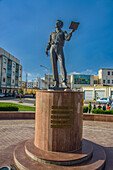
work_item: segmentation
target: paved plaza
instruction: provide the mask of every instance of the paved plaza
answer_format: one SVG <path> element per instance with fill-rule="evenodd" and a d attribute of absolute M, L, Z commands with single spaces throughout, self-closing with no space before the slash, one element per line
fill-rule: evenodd
<path fill-rule="evenodd" d="M 9 164 L 12 157 L 12 152 L 17 143 L 27 139 L 32 138 L 34 137 L 35 127 L 35 120 L 0 120 L 0 165 L 5 165 L 9 160 Z M 113 124 L 112 122 L 108 122 L 90 121 L 84 121 L 83 124 L 83 137 L 97 144 L 97 145 L 101 145 L 104 149 L 106 153 L 107 157 L 106 166 L 105 170 L 113 170 L 113 128 Z"/>

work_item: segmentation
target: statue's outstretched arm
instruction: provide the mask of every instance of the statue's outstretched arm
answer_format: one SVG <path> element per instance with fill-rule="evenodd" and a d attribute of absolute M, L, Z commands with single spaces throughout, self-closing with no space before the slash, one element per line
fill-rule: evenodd
<path fill-rule="evenodd" d="M 71 39 L 72 35 L 72 33 L 76 30 L 71 30 L 69 34 L 67 34 L 66 30 L 64 33 L 65 40 L 68 41 Z"/>
<path fill-rule="evenodd" d="M 65 40 L 68 41 L 70 40 L 72 36 L 72 32 L 71 32 L 68 34 L 65 30 L 64 34 Z"/>

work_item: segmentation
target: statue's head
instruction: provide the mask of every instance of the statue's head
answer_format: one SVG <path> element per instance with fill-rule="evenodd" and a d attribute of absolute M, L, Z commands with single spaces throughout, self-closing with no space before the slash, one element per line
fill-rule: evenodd
<path fill-rule="evenodd" d="M 62 28 L 63 26 L 63 22 L 61 20 L 57 20 L 55 26 L 55 28 Z"/>

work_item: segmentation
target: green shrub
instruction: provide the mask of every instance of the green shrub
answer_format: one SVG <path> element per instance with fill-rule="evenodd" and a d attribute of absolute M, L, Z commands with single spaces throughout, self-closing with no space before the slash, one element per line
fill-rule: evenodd
<path fill-rule="evenodd" d="M 17 107 L 18 109 L 18 111 L 35 111 L 35 107 L 27 106 L 18 104 L 10 103 L 2 103 L 1 101 L 0 106 L 1 107 Z"/>
<path fill-rule="evenodd" d="M 110 111 L 104 110 L 106 111 L 99 109 L 94 109 L 93 108 L 92 113 L 99 114 L 113 114 L 113 110 L 108 110 Z"/>
<path fill-rule="evenodd" d="M 110 111 L 105 111 L 105 114 L 112 114 L 113 116 L 113 110 L 108 110 Z"/>
<path fill-rule="evenodd" d="M 7 107 L 2 107 L 4 106 L 0 107 L 0 111 L 18 111 L 19 108 L 17 107 L 9 107 L 11 106 Z"/>
<path fill-rule="evenodd" d="M 89 107 L 85 106 L 83 108 L 83 113 L 87 113 L 88 112 L 88 108 Z"/>
<path fill-rule="evenodd" d="M 24 103 L 21 101 L 17 102 L 20 103 Z"/>
<path fill-rule="evenodd" d="M 100 109 L 94 109 L 93 108 L 92 113 L 100 114 L 104 114 L 104 111 Z"/>

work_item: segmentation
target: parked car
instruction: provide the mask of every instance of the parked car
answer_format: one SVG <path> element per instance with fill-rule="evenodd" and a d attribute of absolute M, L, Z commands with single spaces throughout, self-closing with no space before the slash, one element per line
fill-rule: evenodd
<path fill-rule="evenodd" d="M 0 92 L 0 96 L 1 98 L 5 96 L 5 94 L 1 93 Z"/>
<path fill-rule="evenodd" d="M 12 93 L 5 93 L 5 97 L 12 97 Z"/>
<path fill-rule="evenodd" d="M 9 94 L 7 93 L 5 93 L 5 97 L 9 97 Z"/>
<path fill-rule="evenodd" d="M 21 98 L 19 97 L 23 98 L 24 96 L 24 94 L 16 94 L 16 98 Z"/>
<path fill-rule="evenodd" d="M 109 98 L 100 98 L 102 99 L 97 99 L 96 102 L 99 103 L 106 104 L 111 102 Z"/>

